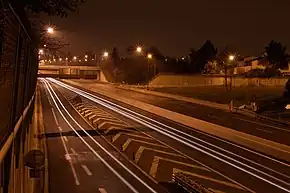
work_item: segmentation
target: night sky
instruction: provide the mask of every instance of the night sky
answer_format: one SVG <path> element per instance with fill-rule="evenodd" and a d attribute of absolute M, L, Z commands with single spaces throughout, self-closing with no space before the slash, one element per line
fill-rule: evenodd
<path fill-rule="evenodd" d="M 288 47 L 290 52 L 290 0 L 177 0 L 147 0 L 143 1 L 133 0 L 89 0 L 81 6 L 79 15 L 71 14 L 65 19 L 51 18 L 51 22 L 58 26 L 60 31 L 64 34 L 71 44 L 68 50 L 75 54 L 80 54 L 86 51 L 92 50 L 97 52 L 117 46 L 119 52 L 123 52 L 128 45 L 137 44 L 154 45 L 158 47 L 164 55 L 175 56 L 180 56 L 187 53 L 190 47 L 198 49 L 203 44 L 205 40 L 210 39 L 218 49 L 228 45 L 230 50 L 238 52 L 245 55 L 256 55 L 262 52 L 266 44 L 272 39 L 280 41 Z"/>

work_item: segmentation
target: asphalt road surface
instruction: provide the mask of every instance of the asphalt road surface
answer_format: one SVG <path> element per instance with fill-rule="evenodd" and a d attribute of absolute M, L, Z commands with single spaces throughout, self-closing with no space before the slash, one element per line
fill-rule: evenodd
<path fill-rule="evenodd" d="M 65 84 L 41 79 L 42 87 L 42 97 L 49 154 L 50 192 L 59 192 L 63 190 L 74 192 L 94 192 L 98 191 L 115 192 L 131 192 L 135 190 L 139 192 L 166 192 L 181 192 L 172 185 L 172 175 L 177 172 L 189 174 L 195 180 L 211 190 L 223 192 L 290 192 L 290 168 L 289 164 L 261 154 L 198 131 L 193 128 L 189 128 L 158 116 L 150 114 L 108 98 L 97 93 L 83 91 Z M 106 160 L 106 164 L 100 160 Z M 247 124 L 257 124 L 249 122 Z"/>

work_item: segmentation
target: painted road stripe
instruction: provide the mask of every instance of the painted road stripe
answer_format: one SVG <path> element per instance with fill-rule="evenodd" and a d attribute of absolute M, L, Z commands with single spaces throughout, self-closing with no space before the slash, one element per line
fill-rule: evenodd
<path fill-rule="evenodd" d="M 157 156 L 154 156 L 154 157 L 150 170 L 149 174 L 153 177 L 155 178 L 156 177 L 157 169 L 158 171 L 159 161 L 162 160 L 173 163 L 189 167 L 203 170 L 207 171 L 211 171 L 207 169 L 207 168 L 195 165 L 174 160 L 161 157 Z"/>
<path fill-rule="evenodd" d="M 72 148 L 70 148 L 73 155 L 77 155 L 77 152 Z"/>
<path fill-rule="evenodd" d="M 98 116 L 94 114 L 91 116 L 87 118 L 90 120 L 94 118 Z"/>
<path fill-rule="evenodd" d="M 97 190 L 101 193 L 107 193 L 106 189 L 104 188 L 100 188 Z"/>
<path fill-rule="evenodd" d="M 52 113 L 55 121 L 57 126 L 58 125 L 59 125 L 56 115 L 53 108 L 51 108 Z"/>
<path fill-rule="evenodd" d="M 173 168 L 173 173 L 175 173 L 179 172 L 187 174 L 192 176 L 198 178 L 206 180 L 219 184 L 234 188 L 244 190 L 243 188 L 235 184 L 228 182 L 220 180 L 218 180 L 215 178 L 208 177 L 203 175 L 198 174 L 189 172 L 188 171 L 184 171 L 176 168 Z"/>
<path fill-rule="evenodd" d="M 150 145 L 155 146 L 166 148 L 168 147 L 163 145 L 158 144 L 145 141 L 134 139 L 128 139 L 122 146 L 122 150 L 125 151 L 133 140 L 133 142 L 143 143 L 141 144 L 146 144 Z"/>
<path fill-rule="evenodd" d="M 60 131 L 64 131 L 63 130 L 59 125 L 58 128 Z"/>
<path fill-rule="evenodd" d="M 107 121 L 102 122 L 104 123 L 99 124 L 99 128 L 100 128 L 107 124 L 117 126 L 121 126 L 126 127 L 129 126 L 123 123 L 118 122 L 116 121 L 117 122 Z"/>
<path fill-rule="evenodd" d="M 131 130 L 123 127 L 111 126 L 106 130 L 105 129 L 104 134 L 108 134 L 110 131 L 115 130 L 122 130 L 128 132 L 132 131 Z"/>
<path fill-rule="evenodd" d="M 68 138 L 66 136 L 62 136 L 62 137 L 64 140 L 64 141 L 68 142 Z"/>
<path fill-rule="evenodd" d="M 151 140 L 149 139 L 153 140 L 155 140 L 151 138 L 143 135 L 141 135 L 129 133 L 128 133 L 121 132 L 117 134 L 112 138 L 112 142 L 115 142 L 122 134 L 128 136 L 140 138 L 145 139 Z"/>
<path fill-rule="evenodd" d="M 84 170 L 87 175 L 90 176 L 93 174 L 91 172 L 86 165 L 81 165 L 81 166 Z"/>
<path fill-rule="evenodd" d="M 174 156 L 185 158 L 185 156 L 179 154 L 167 152 L 166 151 L 158 150 L 153 148 L 143 147 L 145 146 L 140 146 L 140 147 L 137 151 L 135 155 L 135 163 L 139 163 L 138 162 L 142 155 L 144 151 L 144 150 L 148 150 L 153 151 L 164 154 Z"/>
<path fill-rule="evenodd" d="M 123 122 L 113 117 L 105 117 L 107 118 L 103 117 L 99 117 L 94 120 L 94 121 L 98 122 L 96 121 L 103 121 L 101 120 L 106 121 L 112 121 L 115 122 L 113 121 Z"/>
<path fill-rule="evenodd" d="M 85 116 L 85 118 L 88 117 L 94 113 L 91 111 L 89 113 L 85 114 L 84 118 Z"/>

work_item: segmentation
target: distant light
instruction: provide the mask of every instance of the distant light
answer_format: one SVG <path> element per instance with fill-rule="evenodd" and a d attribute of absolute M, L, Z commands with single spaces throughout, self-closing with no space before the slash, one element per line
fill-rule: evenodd
<path fill-rule="evenodd" d="M 43 49 L 39 49 L 39 54 L 43 54 L 44 53 Z"/>
<path fill-rule="evenodd" d="M 92 58 L 92 61 L 94 61 L 94 58 Z"/>
<path fill-rule="evenodd" d="M 47 30 L 48 33 L 52 34 L 54 31 L 55 30 L 51 27 L 48 27 Z"/>
<path fill-rule="evenodd" d="M 88 58 L 88 55 L 85 55 L 85 58 Z"/>
<path fill-rule="evenodd" d="M 85 62 L 87 62 L 87 59 L 85 59 Z"/>
<path fill-rule="evenodd" d="M 62 58 L 59 58 L 59 61 L 62 61 Z"/>
<path fill-rule="evenodd" d="M 47 62 L 47 60 L 43 60 L 46 62 Z"/>
<path fill-rule="evenodd" d="M 149 53 L 147 56 L 148 59 L 152 59 L 152 54 Z"/>
<path fill-rule="evenodd" d="M 81 60 L 78 61 L 81 62 Z"/>
<path fill-rule="evenodd" d="M 44 48 L 45 47 L 48 45 L 44 44 Z"/>
<path fill-rule="evenodd" d="M 103 56 L 106 57 L 110 56 L 109 55 L 109 53 L 108 52 L 104 52 Z"/>
<path fill-rule="evenodd" d="M 67 60 L 68 60 L 67 56 L 66 59 Z"/>
<path fill-rule="evenodd" d="M 75 56 L 72 58 L 75 60 L 78 58 Z"/>
<path fill-rule="evenodd" d="M 53 59 L 54 63 L 56 60 L 57 59 Z"/>
<path fill-rule="evenodd" d="M 182 56 L 182 60 L 185 60 L 184 56 L 183 58 Z"/>
<path fill-rule="evenodd" d="M 234 55 L 230 55 L 229 58 L 229 60 L 233 61 L 235 58 L 235 56 Z"/>
<path fill-rule="evenodd" d="M 137 52 L 140 53 L 142 52 L 142 49 L 139 45 L 136 49 Z"/>
<path fill-rule="evenodd" d="M 167 62 L 168 60 L 166 57 L 165 61 Z"/>

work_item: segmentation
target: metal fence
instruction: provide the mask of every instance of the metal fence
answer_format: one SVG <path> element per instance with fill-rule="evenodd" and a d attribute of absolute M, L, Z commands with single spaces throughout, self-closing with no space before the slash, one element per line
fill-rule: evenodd
<path fill-rule="evenodd" d="M 8 189 L 12 180 L 13 184 L 17 179 L 15 179 L 12 171 L 19 166 L 19 157 L 23 151 L 24 143 L 32 117 L 35 91 L 38 59 L 37 51 L 35 43 L 28 32 L 31 28 L 27 24 L 29 23 L 26 17 L 15 8 L 15 9 L 6 1 L 1 0 L 0 15 L 1 19 L 0 28 L 0 108 L 0 145 L 1 149 L 0 154 L 0 192 L 8 193 L 12 191 Z"/>

